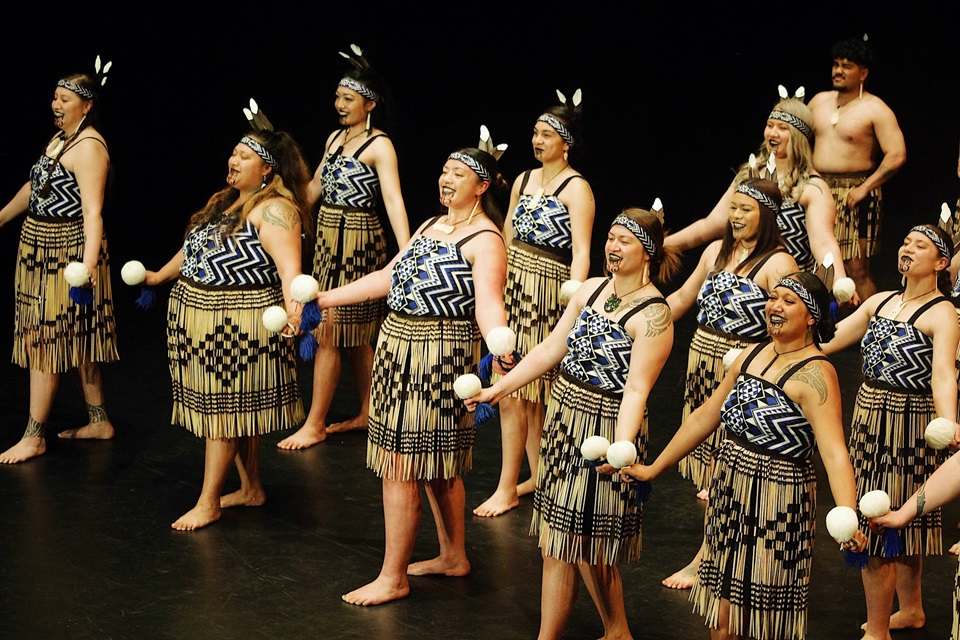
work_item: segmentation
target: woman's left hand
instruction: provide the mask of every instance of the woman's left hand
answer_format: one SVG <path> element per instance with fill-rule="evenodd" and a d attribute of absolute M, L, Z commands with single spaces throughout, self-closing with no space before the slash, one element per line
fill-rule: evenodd
<path fill-rule="evenodd" d="M 501 356 L 493 356 L 493 365 L 492 367 L 495 372 L 500 375 L 505 375 L 517 365 L 517 361 L 511 353 L 511 355 Z"/>
<path fill-rule="evenodd" d="M 866 549 L 867 541 L 867 537 L 862 531 L 858 530 L 855 535 L 851 540 L 841 544 L 844 549 L 849 550 L 855 553 L 858 553 Z"/>
<path fill-rule="evenodd" d="M 605 463 L 597 465 L 596 470 L 599 473 L 607 475 L 612 475 L 620 471 L 615 467 L 608 463 Z"/>

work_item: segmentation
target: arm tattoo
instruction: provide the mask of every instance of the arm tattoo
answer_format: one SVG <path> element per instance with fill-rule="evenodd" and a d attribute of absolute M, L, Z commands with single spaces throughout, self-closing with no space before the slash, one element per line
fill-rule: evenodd
<path fill-rule="evenodd" d="M 262 216 L 264 221 L 284 229 L 292 229 L 296 220 L 294 209 L 285 203 L 272 202 L 267 204 L 264 208 Z"/>
<path fill-rule="evenodd" d="M 672 322 L 669 307 L 664 304 L 654 304 L 643 310 L 643 314 L 647 322 L 645 336 L 648 337 L 655 337 L 666 332 Z"/>
<path fill-rule="evenodd" d="M 818 404 L 823 405 L 827 400 L 827 387 L 825 379 L 819 366 L 815 363 L 808 363 L 792 376 L 791 378 L 812 387 L 817 393 L 819 398 Z M 786 365 L 779 375 L 783 375 L 791 365 Z"/>
<path fill-rule="evenodd" d="M 925 493 L 925 482 L 921 487 L 917 495 L 917 509 L 916 518 L 922 517 L 925 505 L 926 498 Z"/>
<path fill-rule="evenodd" d="M 107 421 L 107 416 L 104 405 L 97 405 L 97 406 L 86 404 L 90 423 L 93 424 L 98 422 Z"/>
<path fill-rule="evenodd" d="M 45 425 L 37 421 L 31 417 L 29 417 L 27 426 L 23 436 L 24 438 L 35 437 L 44 438 L 45 434 Z"/>

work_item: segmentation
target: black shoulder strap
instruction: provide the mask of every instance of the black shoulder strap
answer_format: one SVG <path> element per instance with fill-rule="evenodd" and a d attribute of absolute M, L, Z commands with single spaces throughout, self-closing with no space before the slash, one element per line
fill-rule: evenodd
<path fill-rule="evenodd" d="M 61 156 L 81 142 L 85 140 L 92 140 L 100 144 L 107 150 L 106 144 L 101 140 L 93 136 L 88 136 L 76 140 L 66 147 L 61 154 Z"/>
<path fill-rule="evenodd" d="M 385 134 L 377 134 L 368 139 L 360 148 L 359 147 L 352 157 L 358 158 L 363 152 L 372 142 L 381 137 L 386 137 Z"/>
<path fill-rule="evenodd" d="M 747 277 L 751 280 L 755 279 L 759 271 L 768 260 L 774 255 L 785 251 L 785 249 L 781 247 L 772 251 L 762 258 L 751 270 L 748 274 Z"/>
<path fill-rule="evenodd" d="M 903 293 L 899 291 L 894 291 L 878 305 L 877 309 L 875 313 L 879 313 L 879 312 L 891 299 L 897 295 Z"/>
<path fill-rule="evenodd" d="M 661 296 L 653 296 L 643 301 L 635 307 L 629 310 L 616 321 L 622 326 L 625 326 L 629 319 L 642 310 L 653 304 L 667 304 L 666 300 Z"/>
<path fill-rule="evenodd" d="M 577 178 L 586 179 L 581 175 L 573 175 L 564 180 L 561 184 L 553 193 L 554 196 L 558 196 L 563 189 L 573 180 Z"/>
<path fill-rule="evenodd" d="M 763 343 L 758 345 L 750 351 L 747 355 L 741 368 L 741 372 L 746 371 L 750 364 L 767 343 Z"/>
<path fill-rule="evenodd" d="M 591 295 L 587 302 L 587 306 L 591 306 L 595 301 L 601 292 L 609 281 L 609 279 L 605 279 L 600 285 Z"/>
<path fill-rule="evenodd" d="M 531 169 L 523 173 L 523 179 L 522 179 L 519 191 L 520 194 L 523 194 L 525 188 L 528 182 L 533 170 Z"/>
<path fill-rule="evenodd" d="M 790 378 L 794 373 L 811 362 L 818 360 L 829 360 L 825 355 L 816 355 L 796 363 L 785 372 L 777 382 L 777 386 L 782 387 Z"/>
<path fill-rule="evenodd" d="M 482 229 L 462 238 L 455 244 L 459 248 L 475 237 L 483 233 L 496 233 L 503 241 L 502 235 L 498 231 L 491 229 Z"/>
<path fill-rule="evenodd" d="M 911 324 L 914 324 L 924 312 L 933 306 L 945 300 L 949 299 L 941 295 L 932 299 L 917 309 L 907 322 Z"/>

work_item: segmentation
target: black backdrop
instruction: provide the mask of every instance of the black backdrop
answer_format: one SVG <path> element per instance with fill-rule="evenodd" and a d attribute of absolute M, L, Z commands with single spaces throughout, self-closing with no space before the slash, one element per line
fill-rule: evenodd
<path fill-rule="evenodd" d="M 412 227 L 436 211 L 436 179 L 445 157 L 454 148 L 476 144 L 480 123 L 489 126 L 496 141 L 511 145 L 500 164 L 508 180 L 537 164 L 530 149 L 530 130 L 541 109 L 555 101 L 555 90 L 583 90 L 585 154 L 574 166 L 591 180 L 598 204 L 594 251 L 597 256 L 608 221 L 623 207 L 663 201 L 669 227 L 678 228 L 709 211 L 732 178 L 732 169 L 757 147 L 778 86 L 805 86 L 808 97 L 829 87 L 831 43 L 867 32 L 878 56 L 867 85 L 894 109 L 907 140 L 908 164 L 886 187 L 885 252 L 898 244 L 907 226 L 918 220 L 934 220 L 942 201 L 954 203 L 958 194 L 958 48 L 948 17 L 929 7 L 896 14 L 846 3 L 814 16 L 815 4 L 702 9 L 685 4 L 610 10 L 595 2 L 572 11 L 554 4 L 524 13 L 517 5 L 403 6 L 394 17 L 375 13 L 373 7 L 267 3 L 206 6 L 198 4 L 188 8 L 168 4 L 137 8 L 140 14 L 110 13 L 108 7 L 40 5 L 21 9 L 32 16 L 4 26 L 9 33 L 0 44 L 6 71 L 3 110 L 6 126 L 0 153 L 0 199 L 5 203 L 26 179 L 30 166 L 54 131 L 49 105 L 56 79 L 67 72 L 91 69 L 97 53 L 114 63 L 103 97 L 102 130 L 110 148 L 116 178 L 105 218 L 115 273 L 115 289 L 122 290 L 118 267 L 134 258 L 156 269 L 178 249 L 186 220 L 223 181 L 229 152 L 247 126 L 241 110 L 253 96 L 277 127 L 290 131 L 302 143 L 312 167 L 319 161 L 322 140 L 336 125 L 332 94 L 347 64 L 336 52 L 356 42 L 390 82 L 400 128 L 392 134 L 398 149 L 402 185 Z M 0 321 L 9 322 L 18 220 L 0 231 Z M 10 339 L 4 331 L 0 353 L 9 353 Z"/>

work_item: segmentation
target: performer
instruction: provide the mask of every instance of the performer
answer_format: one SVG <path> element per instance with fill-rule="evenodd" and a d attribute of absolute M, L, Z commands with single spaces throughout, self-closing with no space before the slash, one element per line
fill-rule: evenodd
<path fill-rule="evenodd" d="M 582 139 L 580 128 L 581 103 L 579 89 L 569 102 L 558 92 L 561 104 L 547 108 L 534 125 L 532 143 L 535 157 L 542 163 L 542 168 L 529 170 L 518 176 L 513 185 L 505 233 L 508 260 L 507 283 L 504 298 L 510 326 L 516 328 L 518 353 L 526 353 L 548 336 L 566 307 L 560 300 L 560 288 L 568 279 L 583 282 L 589 274 L 591 236 L 595 212 L 594 197 L 588 181 L 571 166 L 571 158 Z M 472 512 L 479 516 L 497 516 L 517 506 L 520 496 L 534 491 L 545 405 L 556 373 L 555 368 L 500 402 L 502 465 L 498 486 L 494 494 Z M 532 478 L 517 485 L 525 448 Z"/>
<path fill-rule="evenodd" d="M 28 211 L 21 228 L 15 279 L 15 315 L 13 363 L 30 370 L 30 394 L 28 424 L 20 442 L 0 454 L 0 464 L 21 462 L 46 453 L 46 426 L 62 373 L 72 370 L 77 371 L 90 420 L 85 426 L 60 432 L 59 437 L 69 439 L 112 439 L 116 432 L 106 412 L 100 364 L 118 361 L 107 239 L 102 216 L 110 165 L 106 143 L 98 128 L 99 95 L 111 63 L 101 66 L 97 57 L 95 74 L 80 73 L 59 78 L 51 107 L 57 132 L 30 171 L 30 179 L 0 212 L 0 227 Z M 86 293 L 93 297 L 90 305 L 72 301 L 63 269 L 72 262 L 81 262 L 90 276 Z"/>
<path fill-rule="evenodd" d="M 816 141 L 813 157 L 813 164 L 829 185 L 836 205 L 836 233 L 847 273 L 853 279 L 861 299 L 865 300 L 877 292 L 870 268 L 870 258 L 880 252 L 882 221 L 882 186 L 900 170 L 907 160 L 904 137 L 894 113 L 884 101 L 863 88 L 874 60 L 872 51 L 865 36 L 836 43 L 831 49 L 832 67 L 832 90 L 817 93 L 810 102 Z"/>
<path fill-rule="evenodd" d="M 274 130 L 261 110 L 252 121 L 254 130 L 239 140 L 228 161 L 227 186 L 213 194 L 204 207 L 190 218 L 183 247 L 159 272 L 147 271 L 146 284 L 153 287 L 177 278 L 170 295 L 166 329 L 173 396 L 172 420 L 206 441 L 203 484 L 197 504 L 170 525 L 177 530 L 197 530 L 219 520 L 223 507 L 264 505 L 266 496 L 258 467 L 260 436 L 301 423 L 304 417 L 298 385 L 292 337 L 300 323 L 301 306 L 293 300 L 289 286 L 301 269 L 301 230 L 311 230 L 307 192 L 309 171 L 299 146 L 287 133 Z M 268 307 L 286 304 L 289 325 L 280 333 L 269 333 L 261 318 Z M 240 490 L 226 495 L 220 495 L 233 461 L 240 476 Z"/>
<path fill-rule="evenodd" d="M 859 341 L 866 381 L 860 386 L 854 406 L 849 449 L 857 477 L 859 495 L 871 490 L 886 490 L 894 508 L 902 506 L 942 461 L 938 452 L 925 446 L 923 434 L 927 424 L 937 416 L 957 420 L 957 381 L 955 363 L 960 334 L 955 307 L 950 298 L 951 283 L 947 269 L 953 255 L 953 239 L 936 225 L 923 224 L 911 228 L 898 252 L 898 269 L 906 282 L 902 290 L 875 293 L 838 325 L 836 336 L 823 347 L 827 354 L 842 350 Z M 862 573 L 867 606 L 866 638 L 887 638 L 890 629 L 918 628 L 926 624 L 921 595 L 922 556 L 942 554 L 942 527 L 940 510 L 935 510 L 909 524 L 900 535 L 903 554 L 887 557 L 880 536 L 870 535 L 870 561 Z M 895 592 L 900 610 L 890 616 Z"/>
<path fill-rule="evenodd" d="M 624 602 L 619 563 L 636 561 L 640 557 L 642 511 L 636 487 L 624 482 L 608 462 L 594 468 L 581 456 L 580 445 L 588 436 L 599 435 L 610 441 L 628 441 L 634 444 L 642 461 L 647 447 L 647 400 L 671 349 L 674 334 L 670 311 L 654 280 L 667 280 L 679 267 L 679 254 L 663 247 L 664 227 L 657 213 L 630 207 L 614 218 L 605 243 L 606 265 L 610 278 L 590 278 L 577 290 L 553 331 L 498 382 L 465 402 L 472 409 L 479 401 L 494 404 L 559 365 L 560 373 L 553 384 L 542 435 L 531 533 L 538 536 L 543 562 L 540 639 L 560 638 L 574 605 L 578 589 L 577 572 L 582 577 L 601 616 L 605 638 L 631 638 Z"/>
<path fill-rule="evenodd" d="M 710 629 L 712 638 L 805 639 L 813 539 L 816 526 L 816 476 L 813 455 L 819 450 L 836 504 L 857 509 L 857 496 L 853 469 L 845 449 L 839 383 L 833 365 L 821 354 L 820 342 L 829 340 L 835 330 L 827 287 L 811 272 L 797 272 L 779 280 L 766 304 L 767 329 L 772 342 L 747 347 L 737 358 L 713 394 L 685 420 L 658 458 L 649 466 L 638 464 L 620 470 L 622 475 L 647 482 L 659 476 L 722 425 L 727 435 L 716 451 L 706 516 L 704 554 L 690 598 Z M 860 531 L 844 546 L 856 552 L 864 548 L 867 539 Z"/>
<path fill-rule="evenodd" d="M 696 268 L 682 287 L 667 297 L 675 322 L 696 302 L 698 310 L 697 327 L 689 348 L 682 421 L 709 398 L 724 377 L 723 358 L 732 349 L 742 349 L 750 344 L 768 341 L 765 307 L 769 292 L 782 276 L 799 270 L 796 261 L 785 249 L 776 223 L 782 203 L 780 190 L 775 182 L 758 179 L 748 179 L 739 185 L 732 196 L 724 238 L 713 242 L 704 251 Z M 707 500 L 713 454 L 724 433 L 718 429 L 679 462 L 681 476 L 693 481 L 699 491 L 697 498 Z M 682 589 L 693 586 L 702 553 L 702 548 L 688 565 L 662 581 L 665 586 Z"/>
<path fill-rule="evenodd" d="M 352 55 L 342 54 L 354 65 L 339 82 L 334 103 L 341 124 L 326 140 L 323 162 L 318 167 L 309 186 L 310 205 L 320 201 L 312 272 L 323 291 L 341 286 L 383 267 L 387 260 L 387 239 L 377 213 L 377 202 L 381 196 L 398 246 L 405 246 L 410 236 L 408 219 L 401 191 L 396 150 L 383 127 L 389 127 L 391 102 L 386 84 L 356 46 L 352 44 Z M 369 300 L 329 310 L 318 332 L 319 347 L 314 359 L 312 400 L 306 421 L 298 431 L 277 443 L 279 448 L 292 450 L 306 448 L 323 441 L 328 433 L 367 428 L 374 343 L 385 312 L 383 300 Z M 359 401 L 360 414 L 343 422 L 327 426 L 327 415 L 341 377 L 342 355 L 346 355 Z"/>
<path fill-rule="evenodd" d="M 386 299 L 390 310 L 380 332 L 375 353 L 366 465 L 382 479 L 386 549 L 380 573 L 375 580 L 342 596 L 344 601 L 358 605 L 377 605 L 409 595 L 408 575 L 464 576 L 471 570 L 465 547 L 465 493 L 462 477 L 472 467 L 473 420 L 452 389 L 455 378 L 476 368 L 480 358 L 480 335 L 507 324 L 502 298 L 506 271 L 506 251 L 500 231 L 509 188 L 499 171 L 493 147 L 459 149 L 446 158 L 439 180 L 439 196 L 446 213 L 426 221 L 387 266 L 344 286 L 320 292 L 317 302 L 323 311 L 366 300 Z M 440 551 L 436 558 L 410 564 L 422 512 L 421 482 L 425 488 L 437 527 Z"/>
<path fill-rule="evenodd" d="M 815 264 L 822 264 L 826 255 L 830 254 L 836 259 L 835 272 L 837 278 L 847 277 L 840 260 L 841 253 L 834 231 L 836 212 L 833 198 L 825 182 L 814 169 L 812 158 L 813 132 L 813 116 L 800 97 L 783 97 L 776 103 L 768 116 L 763 136 L 764 140 L 756 155 L 756 167 L 751 167 L 749 162 L 741 165 L 734 179 L 709 215 L 668 236 L 667 243 L 684 251 L 697 247 L 722 236 L 727 223 L 727 211 L 736 188 L 745 178 L 762 176 L 779 183 L 783 202 L 777 221 L 784 244 L 802 270 L 812 270 Z M 767 169 L 770 158 L 775 161 L 773 173 Z M 860 299 L 855 297 L 851 304 L 857 304 Z"/>

